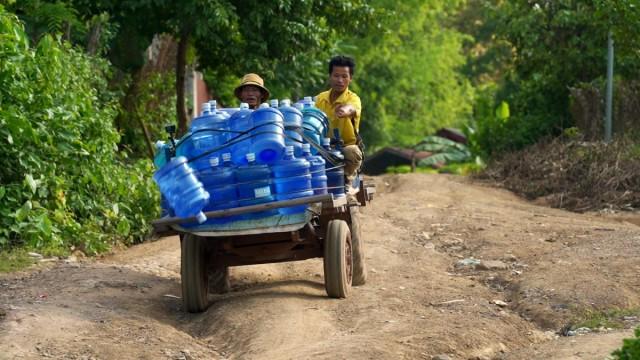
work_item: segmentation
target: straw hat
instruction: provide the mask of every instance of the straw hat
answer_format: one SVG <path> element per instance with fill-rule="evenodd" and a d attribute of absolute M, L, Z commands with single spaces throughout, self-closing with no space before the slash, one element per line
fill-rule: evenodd
<path fill-rule="evenodd" d="M 264 82 L 262 78 L 258 75 L 253 73 L 249 73 L 244 75 L 239 86 L 235 88 L 234 93 L 237 98 L 240 98 L 240 93 L 243 86 L 250 85 L 256 86 L 262 90 L 264 97 L 263 102 L 269 100 L 270 93 L 268 89 L 264 86 Z"/>

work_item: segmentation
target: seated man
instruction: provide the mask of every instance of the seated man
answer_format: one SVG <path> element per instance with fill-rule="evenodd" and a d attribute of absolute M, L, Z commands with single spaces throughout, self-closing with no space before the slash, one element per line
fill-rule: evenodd
<path fill-rule="evenodd" d="M 330 134 L 334 134 L 334 129 L 338 129 L 341 138 L 344 143 L 343 152 L 345 159 L 345 166 L 344 171 L 348 184 L 354 179 L 356 174 L 362 163 L 363 158 L 362 147 L 362 142 L 358 132 L 361 114 L 361 102 L 359 96 L 348 89 L 354 73 L 355 63 L 352 58 L 343 56 L 334 56 L 329 63 L 329 81 L 331 89 L 317 94 L 315 106 L 326 113 L 330 120 Z"/>
<path fill-rule="evenodd" d="M 252 73 L 244 75 L 239 86 L 235 88 L 234 93 L 235 95 L 240 101 L 248 104 L 250 109 L 257 109 L 261 103 L 265 102 L 269 99 L 270 93 L 268 89 L 264 85 L 263 79 L 259 75 Z"/>

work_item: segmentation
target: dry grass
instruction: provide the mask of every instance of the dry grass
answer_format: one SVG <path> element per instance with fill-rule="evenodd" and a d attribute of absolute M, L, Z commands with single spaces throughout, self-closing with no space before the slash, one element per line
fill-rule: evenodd
<path fill-rule="evenodd" d="M 631 210 L 640 208 L 640 146 L 627 139 L 619 139 L 607 144 L 600 142 L 566 141 L 555 139 L 550 141 L 542 142 L 520 151 L 508 154 L 488 165 L 487 170 L 476 176 L 481 179 L 490 180 L 528 199 L 543 199 L 551 206 L 579 212 L 604 209 Z"/>

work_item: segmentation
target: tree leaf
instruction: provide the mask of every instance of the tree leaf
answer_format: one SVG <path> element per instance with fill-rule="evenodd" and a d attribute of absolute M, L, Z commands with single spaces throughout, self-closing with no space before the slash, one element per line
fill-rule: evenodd
<path fill-rule="evenodd" d="M 46 214 L 42 214 L 38 219 L 37 223 L 36 224 L 36 228 L 41 231 L 44 236 L 49 237 L 51 236 L 52 232 L 52 226 L 51 222 Z"/>
<path fill-rule="evenodd" d="M 33 178 L 31 174 L 27 174 L 25 177 L 25 180 L 30 188 L 32 193 L 36 194 L 35 193 L 37 190 L 37 184 L 35 180 Z"/>
<path fill-rule="evenodd" d="M 129 221 L 125 218 L 122 218 L 119 222 L 117 226 L 117 233 L 122 236 L 125 237 L 129 235 L 130 231 L 130 225 Z"/>

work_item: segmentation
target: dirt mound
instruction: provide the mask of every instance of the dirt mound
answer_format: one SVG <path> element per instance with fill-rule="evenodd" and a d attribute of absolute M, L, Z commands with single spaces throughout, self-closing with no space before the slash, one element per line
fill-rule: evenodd
<path fill-rule="evenodd" d="M 542 142 L 520 151 L 508 154 L 490 164 L 477 178 L 491 180 L 508 189 L 528 199 L 537 199 L 539 203 L 580 212 L 605 209 L 630 210 L 640 208 L 640 179 L 637 175 L 640 171 L 640 149 L 629 140 L 618 139 L 608 144 L 599 142 L 566 141 L 555 139 L 550 141 Z"/>

